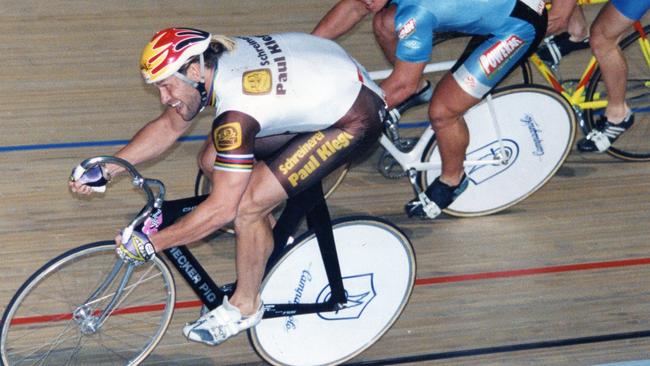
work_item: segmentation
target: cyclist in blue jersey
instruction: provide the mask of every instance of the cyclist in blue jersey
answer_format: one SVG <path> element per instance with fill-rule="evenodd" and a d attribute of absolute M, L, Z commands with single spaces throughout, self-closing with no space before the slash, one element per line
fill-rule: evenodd
<path fill-rule="evenodd" d="M 389 61 L 395 65 L 391 75 L 380 84 L 390 109 L 416 92 L 421 79 L 423 70 L 431 55 L 434 32 L 455 31 L 485 36 L 485 40 L 470 52 L 465 53 L 436 86 L 428 111 L 431 125 L 435 132 L 442 161 L 442 173 L 425 191 L 427 197 L 417 198 L 408 203 L 405 208 L 408 215 L 431 219 L 464 191 L 468 183 L 463 167 L 464 158 L 469 139 L 467 127 L 463 119 L 464 113 L 473 106 L 530 53 L 535 50 L 546 32 L 547 20 L 544 0 L 440 0 L 434 1 L 408 0 L 341 0 L 325 16 L 312 33 L 327 38 L 336 38 L 349 30 L 367 14 L 374 13 L 373 28 L 377 39 Z"/>
<path fill-rule="evenodd" d="M 592 51 L 598 62 L 607 91 L 608 104 L 601 120 L 596 123 L 596 128 L 585 137 L 579 141 L 577 146 L 580 151 L 587 152 L 605 152 L 617 138 L 634 124 L 634 115 L 625 101 L 625 94 L 627 87 L 627 75 L 628 71 L 626 61 L 619 46 L 618 42 L 623 34 L 635 21 L 640 19 L 650 8 L 650 0 L 612 0 L 602 8 L 592 26 L 590 43 Z"/>

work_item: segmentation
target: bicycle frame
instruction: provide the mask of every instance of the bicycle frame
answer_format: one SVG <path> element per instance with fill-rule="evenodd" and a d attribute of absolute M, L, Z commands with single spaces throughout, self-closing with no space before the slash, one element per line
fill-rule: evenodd
<path fill-rule="evenodd" d="M 296 230 L 301 218 L 306 217 L 308 225 L 315 233 L 331 291 L 331 295 L 327 301 L 321 303 L 277 304 L 265 304 L 264 318 L 282 317 L 292 315 L 337 311 L 345 308 L 347 300 L 334 240 L 331 221 L 321 185 L 316 184 L 294 197 L 289 199 L 273 230 L 274 248 L 267 264 L 266 271 L 270 270 L 292 244 L 285 245 Z M 157 223 L 154 228 L 161 230 L 172 224 L 178 219 L 191 211 L 199 204 L 206 199 L 207 195 L 168 201 L 164 201 L 164 185 L 160 181 L 143 178 L 127 161 L 110 156 L 102 156 L 85 160 L 81 165 L 87 169 L 96 164 L 105 163 L 117 164 L 125 167 L 132 176 L 132 183 L 145 191 L 147 198 L 147 204 L 127 228 L 141 230 L 147 217 L 161 217 L 165 220 Z M 220 287 L 209 275 L 196 258 L 186 246 L 179 246 L 163 251 L 168 260 L 178 271 L 206 307 L 211 310 L 222 304 L 224 296 L 234 293 L 237 284 L 230 284 Z M 89 331 L 94 332 L 116 307 L 132 272 L 133 266 L 129 265 L 126 273 L 120 281 L 120 285 L 99 320 L 89 324 Z M 91 302 L 101 294 L 116 277 L 124 263 L 118 260 L 110 274 L 89 297 L 87 304 Z M 154 196 L 149 184 L 157 186 L 159 190 L 158 197 Z M 82 316 L 86 306 L 81 306 L 77 310 Z"/>
<path fill-rule="evenodd" d="M 265 311 L 264 318 L 269 318 L 339 310 L 343 308 L 346 300 L 340 269 L 333 238 L 331 223 L 321 188 L 317 185 L 316 189 L 310 189 L 288 201 L 287 206 L 283 212 L 274 229 L 274 248 L 267 266 L 267 271 L 280 258 L 285 247 L 282 243 L 286 243 L 290 236 L 295 230 L 301 216 L 306 216 L 309 224 L 315 231 L 332 293 L 331 297 L 327 302 L 308 304 L 265 304 Z M 220 287 L 213 281 L 186 246 L 167 249 L 165 253 L 170 263 L 174 265 L 195 293 L 209 309 L 213 309 L 221 304 L 225 295 L 232 295 L 236 287 L 236 283 Z M 163 216 L 172 215 L 180 207 L 183 213 L 190 212 L 192 208 L 202 201 L 207 196 L 198 196 L 176 201 L 166 202 L 163 206 Z M 306 202 L 313 202 L 312 207 L 305 208 Z M 170 205 L 177 205 L 175 209 Z"/>
<path fill-rule="evenodd" d="M 320 185 L 317 185 L 289 200 L 284 210 L 274 229 L 274 248 L 267 265 L 267 272 L 276 261 L 280 259 L 286 247 L 284 244 L 295 231 L 301 217 L 306 216 L 308 225 L 314 229 L 332 293 L 331 297 L 324 303 L 276 304 L 264 304 L 265 310 L 264 318 L 270 318 L 313 313 L 336 311 L 344 308 L 347 301 L 332 232 L 331 221 Z M 202 302 L 211 310 L 220 305 L 226 295 L 231 296 L 237 284 L 229 284 L 222 287 L 215 283 L 188 248 L 184 245 L 163 251 L 169 262 L 175 267 Z M 184 214 L 191 212 L 194 207 L 204 200 L 208 196 L 198 196 L 172 201 L 165 201 L 161 209 L 163 218 L 171 217 L 172 221 L 167 221 L 158 229 L 162 229 Z"/>
<path fill-rule="evenodd" d="M 588 64 L 584 70 L 574 91 L 567 90 L 562 84 L 558 77 L 557 70 L 546 65 L 535 52 L 529 59 L 533 63 L 540 74 L 548 83 L 552 87 L 567 99 L 577 112 L 590 109 L 601 109 L 607 107 L 607 100 L 585 101 L 585 90 L 593 74 L 598 66 L 596 59 L 593 55 Z M 639 43 L 646 61 L 650 68 L 650 43 L 642 24 L 638 20 L 634 24 L 635 31 L 640 34 Z M 579 4 L 594 4 L 607 2 L 602 0 L 587 1 L 579 1 Z"/>
<path fill-rule="evenodd" d="M 397 148 L 391 139 L 385 132 L 380 139 L 380 143 L 395 159 L 402 167 L 406 171 L 420 171 L 436 169 L 441 167 L 442 163 L 422 162 L 421 157 L 427 146 L 427 143 L 434 134 L 433 130 L 427 127 L 413 148 L 407 152 L 403 152 Z M 499 146 L 499 151 L 495 151 L 493 159 L 475 160 L 466 160 L 463 166 L 468 167 L 484 165 L 490 165 L 507 164 L 509 158 L 505 152 L 501 132 L 498 123 L 491 96 L 489 93 L 485 100 L 478 104 L 487 103 L 489 108 L 491 117 L 490 119 L 498 138 Z"/>

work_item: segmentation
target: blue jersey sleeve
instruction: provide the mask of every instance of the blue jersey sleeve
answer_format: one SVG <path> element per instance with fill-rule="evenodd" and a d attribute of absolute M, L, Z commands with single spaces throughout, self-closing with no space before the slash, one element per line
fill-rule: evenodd
<path fill-rule="evenodd" d="M 395 29 L 398 37 L 398 41 L 396 51 L 396 57 L 403 61 L 418 63 L 429 61 L 433 45 L 433 31 L 437 23 L 435 16 L 424 8 L 419 6 L 407 6 L 402 8 L 398 8 L 395 18 Z"/>

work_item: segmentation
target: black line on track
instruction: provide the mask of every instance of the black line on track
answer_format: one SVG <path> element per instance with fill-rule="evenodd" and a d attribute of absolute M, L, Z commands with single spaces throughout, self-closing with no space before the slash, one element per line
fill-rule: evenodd
<path fill-rule="evenodd" d="M 483 348 L 470 349 L 435 353 L 421 354 L 391 358 L 354 362 L 345 365 L 352 366 L 389 365 L 413 362 L 422 362 L 426 361 L 450 359 L 483 355 L 501 353 L 506 353 L 529 350 L 535 350 L 578 345 L 595 343 L 616 341 L 650 337 L 650 330 L 642 331 L 602 335 L 565 339 L 536 342 L 508 345 Z"/>

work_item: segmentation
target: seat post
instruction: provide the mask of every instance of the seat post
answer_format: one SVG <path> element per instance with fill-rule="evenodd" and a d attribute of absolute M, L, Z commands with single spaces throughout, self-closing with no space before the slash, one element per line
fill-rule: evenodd
<path fill-rule="evenodd" d="M 343 304 L 347 302 L 346 296 L 343 284 L 341 271 L 335 244 L 331 219 L 323 193 L 321 184 L 317 185 L 319 199 L 315 201 L 314 207 L 306 214 L 308 226 L 313 229 L 317 238 L 321 255 L 323 261 L 331 291 L 331 297 L 328 301 L 335 304 Z"/>

